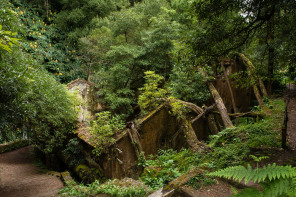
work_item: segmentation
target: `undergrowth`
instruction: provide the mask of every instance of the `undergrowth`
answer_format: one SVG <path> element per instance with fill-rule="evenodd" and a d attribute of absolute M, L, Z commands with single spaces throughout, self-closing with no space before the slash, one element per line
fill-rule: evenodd
<path fill-rule="evenodd" d="M 114 135 L 119 133 L 118 132 L 124 127 L 124 123 L 121 118 L 121 117 L 116 115 L 112 116 L 110 111 L 105 111 L 97 114 L 97 120 L 93 121 L 90 122 L 90 125 L 89 130 L 92 137 L 91 137 L 90 141 L 93 145 L 96 148 L 92 151 L 98 156 L 100 156 L 107 146 L 115 142 Z"/>
<path fill-rule="evenodd" d="M 196 153 L 192 153 L 190 150 L 184 149 L 179 152 L 178 152 L 171 149 L 167 150 L 159 150 L 158 155 L 156 156 L 149 156 L 149 158 L 147 161 L 142 154 L 142 158 L 139 164 L 145 168 L 140 178 L 145 184 L 153 189 L 158 189 L 191 169 L 196 166 L 200 163 L 200 155 Z"/>
<path fill-rule="evenodd" d="M 124 186 L 120 185 L 118 179 L 113 179 L 115 180 L 110 180 L 102 184 L 97 180 L 94 182 L 88 185 L 78 184 L 72 181 L 67 183 L 67 186 L 60 190 L 60 195 L 64 197 L 71 196 L 77 196 L 82 197 L 91 196 L 95 196 L 98 194 L 108 194 L 112 196 L 125 197 L 138 197 L 147 196 L 147 194 L 152 191 L 143 184 L 126 186 Z"/>
<path fill-rule="evenodd" d="M 202 174 L 200 174 L 198 175 L 190 178 L 190 179 L 186 184 L 194 188 L 194 189 L 198 189 L 203 186 L 206 186 L 211 185 L 216 183 L 216 182 L 213 178 L 206 176 Z"/>

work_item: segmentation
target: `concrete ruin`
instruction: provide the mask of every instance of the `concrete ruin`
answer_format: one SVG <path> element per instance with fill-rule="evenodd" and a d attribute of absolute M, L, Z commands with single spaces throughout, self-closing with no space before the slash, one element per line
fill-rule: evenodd
<path fill-rule="evenodd" d="M 159 149 L 164 149 L 171 148 L 177 150 L 184 148 L 190 147 L 182 131 L 182 125 L 178 119 L 171 115 L 169 107 L 165 104 L 161 105 L 147 116 L 139 120 L 134 123 L 137 132 L 134 134 L 131 128 L 127 128 L 120 133 L 120 135 L 116 136 L 116 141 L 108 147 L 106 151 L 98 157 L 92 153 L 94 146 L 90 140 L 91 136 L 87 129 L 87 121 L 95 119 L 95 113 L 104 110 L 104 106 L 99 102 L 99 98 L 94 94 L 95 90 L 95 85 L 82 79 L 78 79 L 66 85 L 72 91 L 78 91 L 82 102 L 80 106 L 79 123 L 79 127 L 75 134 L 78 138 L 80 142 L 80 147 L 84 155 L 86 162 L 82 164 L 89 167 L 89 169 L 94 168 L 100 171 L 99 175 L 112 179 L 116 178 L 119 179 L 125 177 L 138 178 L 142 170 L 138 165 L 139 154 L 140 150 L 144 152 L 145 156 L 156 154 Z M 234 82 L 232 81 L 233 94 L 236 99 L 236 106 L 240 112 L 244 112 L 248 111 L 252 101 L 252 95 L 251 90 L 236 88 Z M 199 141 L 203 141 L 207 140 L 209 135 L 214 133 L 205 114 L 205 117 L 199 119 L 192 124 L 192 127 L 196 136 Z M 217 75 L 215 85 L 223 100 L 229 113 L 233 111 L 229 91 L 223 77 Z M 225 66 L 228 75 L 241 70 L 242 66 L 233 61 Z M 222 129 L 222 124 L 219 125 L 219 115 L 211 116 L 218 124 L 217 126 L 218 130 Z M 197 115 L 193 113 L 191 119 Z M 136 147 L 138 143 L 142 147 Z M 137 139 L 133 139 L 136 135 Z"/>

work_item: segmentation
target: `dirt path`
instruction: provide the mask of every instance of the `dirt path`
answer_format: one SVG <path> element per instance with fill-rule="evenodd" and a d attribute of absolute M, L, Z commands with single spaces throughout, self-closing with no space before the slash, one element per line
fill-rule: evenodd
<path fill-rule="evenodd" d="M 58 190 L 64 186 L 60 179 L 54 176 L 45 173 L 33 164 L 34 159 L 32 158 L 31 151 L 30 147 L 25 147 L 11 152 L 0 154 L 0 178 L 1 176 L 0 185 L 0 196 L 3 197 L 54 197 L 58 196 Z"/>
<path fill-rule="evenodd" d="M 288 105 L 288 120 L 287 127 L 288 139 L 288 143 L 292 151 L 296 151 L 296 89 L 295 85 L 291 84 L 287 87 L 289 87 L 289 91 L 287 95 L 289 100 Z"/>

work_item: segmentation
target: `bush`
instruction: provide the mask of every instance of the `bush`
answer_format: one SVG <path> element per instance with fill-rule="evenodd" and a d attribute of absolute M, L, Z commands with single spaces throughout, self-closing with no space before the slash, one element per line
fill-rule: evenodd
<path fill-rule="evenodd" d="M 151 155 L 149 160 L 146 160 L 142 154 L 139 164 L 144 167 L 144 171 L 141 176 L 141 180 L 147 185 L 153 189 L 159 189 L 170 181 L 171 181 L 188 171 L 193 167 L 198 165 L 200 161 L 199 154 L 193 153 L 189 150 L 184 149 L 179 152 L 178 152 L 171 149 L 167 150 L 159 150 L 158 154 L 154 159 Z"/>
<path fill-rule="evenodd" d="M 242 125 L 237 127 L 231 128 L 226 129 L 215 135 L 210 136 L 210 140 L 209 144 L 214 150 L 205 156 L 205 162 L 212 167 L 216 169 L 224 168 L 230 166 L 234 166 L 239 165 L 243 163 L 243 159 L 249 154 L 252 148 L 273 147 L 280 147 L 280 140 L 277 131 L 272 130 L 272 123 L 273 119 L 265 119 L 258 122 L 252 124 Z"/>
<path fill-rule="evenodd" d="M 81 184 L 79 186 L 75 183 L 71 183 L 69 184 L 64 188 L 60 191 L 61 196 L 78 196 L 82 197 L 87 196 L 95 196 L 99 194 L 108 194 L 112 196 L 126 197 L 130 197 L 131 196 L 136 197 L 147 196 L 147 195 L 150 191 L 144 184 L 132 185 L 128 185 L 128 184 L 124 186 L 120 184 L 118 180 L 114 179 L 115 180 L 110 180 L 103 184 L 102 184 L 97 180 L 94 182 L 86 186 Z"/>
<path fill-rule="evenodd" d="M 113 138 L 116 133 L 117 132 L 124 127 L 124 123 L 118 115 L 113 116 L 112 117 L 111 112 L 107 111 L 103 112 L 101 112 L 97 114 L 97 120 L 95 121 L 91 121 L 91 127 L 89 127 L 89 130 L 91 135 L 91 139 L 90 139 L 95 148 L 93 151 L 98 157 L 110 143 L 116 142 L 114 138 Z"/>
<path fill-rule="evenodd" d="M 44 152 L 51 152 L 56 148 L 61 146 L 67 134 L 71 132 L 74 129 L 77 117 L 75 111 L 75 96 L 70 94 L 65 86 L 60 84 L 31 58 L 30 56 L 25 54 L 15 47 L 11 53 L 3 53 L 0 62 L 0 76 L 2 80 L 0 82 L 0 106 L 2 110 L 2 116 L 0 122 L 0 127 L 3 133 L 12 132 L 19 132 L 28 134 L 31 138 L 31 143 Z M 1 136 L 4 138 L 8 136 Z"/>

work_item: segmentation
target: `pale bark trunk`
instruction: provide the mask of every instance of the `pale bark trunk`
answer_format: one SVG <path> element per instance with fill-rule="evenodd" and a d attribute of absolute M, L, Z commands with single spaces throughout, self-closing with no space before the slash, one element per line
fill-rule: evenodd
<path fill-rule="evenodd" d="M 253 86 L 254 93 L 260 107 L 262 108 L 263 106 L 263 100 L 261 96 L 257 86 L 256 85 L 255 83 Z"/>
<path fill-rule="evenodd" d="M 232 128 L 233 126 L 233 125 L 228 114 L 227 110 L 221 97 L 218 92 L 214 86 L 211 82 L 208 82 L 208 87 L 210 91 L 218 109 L 221 115 L 223 123 L 226 128 Z M 199 72 L 204 76 L 208 76 L 207 75 L 201 68 L 198 68 Z"/>
<path fill-rule="evenodd" d="M 208 83 L 208 86 L 212 95 L 214 99 L 218 109 L 221 115 L 224 125 L 226 128 L 230 128 L 234 126 L 233 125 L 231 121 L 226 108 L 223 101 L 218 92 L 212 83 Z"/>
<path fill-rule="evenodd" d="M 191 122 L 185 119 L 184 122 L 184 134 L 187 142 L 193 152 L 197 152 L 201 153 L 205 145 L 198 140 L 196 135 L 192 127 Z"/>
<path fill-rule="evenodd" d="M 91 75 L 91 71 L 92 63 L 90 63 L 89 66 L 88 71 L 87 80 L 89 83 Z"/>
<path fill-rule="evenodd" d="M 252 63 L 244 54 L 240 53 L 238 54 L 241 59 L 245 62 L 245 64 L 247 67 L 251 72 L 252 78 L 255 74 L 258 80 L 260 89 L 263 95 L 263 96 L 268 97 L 268 94 L 264 84 L 261 78 L 261 77 L 256 74 L 256 70 L 253 64 Z"/>
<path fill-rule="evenodd" d="M 133 122 L 130 122 L 129 126 L 128 133 L 135 150 L 137 158 L 140 159 L 140 155 L 142 151 L 143 152 L 141 143 L 140 142 L 139 138 L 139 134 Z"/>

